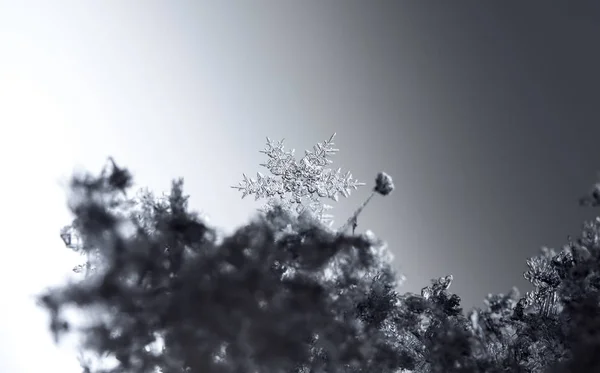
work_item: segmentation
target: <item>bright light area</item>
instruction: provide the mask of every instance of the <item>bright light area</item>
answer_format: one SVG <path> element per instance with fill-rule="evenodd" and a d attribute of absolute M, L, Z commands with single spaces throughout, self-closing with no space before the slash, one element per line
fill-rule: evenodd
<path fill-rule="evenodd" d="M 0 216 L 3 256 L 0 266 L 0 284 L 4 302 L 0 322 L 0 373 L 25 373 L 46 371 L 66 373 L 77 373 L 81 371 L 72 341 L 56 346 L 49 332 L 47 314 L 35 304 L 35 295 L 73 275 L 71 269 L 84 259 L 65 248 L 59 236 L 60 229 L 72 219 L 66 208 L 66 181 L 76 168 L 98 172 L 109 155 L 138 161 L 138 165 L 130 165 L 142 185 L 159 192 L 168 188 L 170 178 L 179 176 L 179 169 L 165 175 L 159 161 L 145 158 L 151 152 L 140 150 L 137 155 L 137 138 L 159 128 L 127 111 L 126 96 L 131 95 L 142 101 L 147 98 L 139 93 L 147 88 L 141 83 L 136 61 L 153 58 L 140 52 L 132 58 L 131 40 L 118 44 L 126 26 L 136 27 L 127 21 L 112 23 L 113 17 L 123 16 L 127 10 L 108 5 L 101 10 L 83 6 L 52 6 L 47 3 L 33 5 L 14 1 L 13 5 L 0 2 L 0 163 L 2 175 L 0 190 L 3 200 Z M 150 147 L 166 138 L 155 135 L 144 142 Z M 122 74 L 123 78 L 107 83 L 103 74 Z M 165 113 L 161 118 L 156 109 L 154 114 L 164 123 Z M 103 61 L 97 61 L 94 52 L 104 57 Z M 138 35 L 139 40 L 151 36 Z M 173 163 L 181 159 L 174 156 Z"/>
<path fill-rule="evenodd" d="M 44 68 L 52 69 L 51 60 L 45 59 L 46 64 L 37 63 L 41 56 L 35 54 L 32 47 L 21 40 L 13 40 L 14 44 L 8 46 L 9 51 L 3 51 L 0 73 L 0 156 L 3 176 L 0 190 L 4 200 L 0 214 L 1 226 L 9 229 L 3 231 L 3 259 L 1 264 L 0 279 L 4 301 L 0 323 L 0 372 L 21 373 L 47 370 L 68 373 L 75 373 L 80 371 L 74 350 L 66 347 L 57 348 L 48 332 L 48 316 L 34 304 L 34 296 L 47 286 L 62 281 L 72 268 L 81 258 L 65 249 L 57 233 L 61 225 L 70 222 L 64 202 L 64 190 L 60 184 L 60 177 L 69 175 L 73 166 L 76 147 L 74 134 L 70 127 L 69 110 L 57 95 L 53 80 L 61 79 L 68 86 L 68 75 L 44 78 Z"/>

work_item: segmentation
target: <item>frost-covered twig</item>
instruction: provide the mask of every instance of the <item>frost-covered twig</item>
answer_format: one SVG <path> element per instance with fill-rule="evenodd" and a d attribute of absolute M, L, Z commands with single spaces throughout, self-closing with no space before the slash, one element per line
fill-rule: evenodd
<path fill-rule="evenodd" d="M 384 196 L 388 195 L 393 191 L 394 187 L 393 180 L 389 175 L 384 172 L 379 172 L 375 180 L 376 184 L 371 194 L 355 212 L 348 220 L 339 230 L 340 233 L 345 233 L 351 226 L 353 235 L 358 224 L 357 221 L 359 215 L 370 201 L 376 194 L 380 194 Z"/>

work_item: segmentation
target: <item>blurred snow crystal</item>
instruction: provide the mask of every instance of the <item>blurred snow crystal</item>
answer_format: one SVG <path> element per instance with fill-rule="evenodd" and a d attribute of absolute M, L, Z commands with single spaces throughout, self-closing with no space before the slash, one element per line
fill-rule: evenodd
<path fill-rule="evenodd" d="M 294 160 L 294 150 L 284 151 L 283 140 L 276 142 L 267 137 L 266 147 L 261 152 L 267 155 L 268 159 L 267 163 L 260 165 L 267 168 L 273 176 L 266 176 L 258 172 L 256 179 L 250 178 L 243 174 L 243 181 L 237 186 L 231 187 L 242 191 L 242 198 L 254 194 L 256 200 L 263 198 L 268 199 L 267 203 L 260 210 L 264 212 L 268 212 L 278 205 L 293 213 L 299 214 L 307 211 L 311 212 L 321 221 L 331 226 L 333 224 L 332 215 L 326 213 L 332 206 L 322 203 L 320 198 L 329 198 L 338 202 L 338 194 L 348 197 L 352 189 L 356 190 L 360 186 L 366 185 L 353 178 L 349 171 L 343 174 L 339 168 L 335 171 L 324 167 L 334 162 L 328 158 L 340 150 L 333 148 L 335 132 L 329 139 L 314 146 L 312 151 L 306 150 L 303 158 L 298 161 Z"/>

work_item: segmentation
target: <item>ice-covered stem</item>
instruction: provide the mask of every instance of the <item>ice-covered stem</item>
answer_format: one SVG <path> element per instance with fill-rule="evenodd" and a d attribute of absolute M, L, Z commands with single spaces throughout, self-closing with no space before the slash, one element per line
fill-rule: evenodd
<path fill-rule="evenodd" d="M 371 194 L 363 203 L 354 213 L 340 229 L 340 233 L 345 233 L 351 226 L 352 228 L 353 235 L 357 226 L 357 220 L 358 216 L 373 197 L 375 194 L 375 192 L 372 192 Z"/>
<path fill-rule="evenodd" d="M 339 232 L 344 234 L 351 226 L 353 235 L 357 226 L 357 220 L 359 215 L 370 201 L 376 194 L 380 194 L 384 196 L 388 195 L 393 191 L 394 187 L 393 181 L 391 177 L 384 172 L 379 172 L 376 178 L 376 184 L 371 194 L 363 203 L 340 229 Z"/>

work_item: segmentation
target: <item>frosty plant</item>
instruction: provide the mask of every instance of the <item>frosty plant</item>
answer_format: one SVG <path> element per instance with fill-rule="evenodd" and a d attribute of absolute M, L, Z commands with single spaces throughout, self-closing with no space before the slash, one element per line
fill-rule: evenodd
<path fill-rule="evenodd" d="M 93 260 L 96 268 L 76 267 L 85 276 L 39 294 L 39 303 L 51 317 L 49 328 L 58 342 L 58 336 L 77 332 L 83 373 L 231 373 L 278 372 L 477 373 L 577 373 L 600 372 L 600 218 L 584 223 L 581 233 L 569 240 L 559 253 L 549 248 L 527 261 L 525 277 L 535 288 L 522 298 L 516 288 L 507 294 L 488 294 L 483 307 L 464 314 L 459 296 L 448 290 L 454 277 L 450 275 L 436 279 L 419 293 L 400 294 L 396 289 L 402 279 L 393 267 L 384 242 L 370 232 L 360 235 L 347 235 L 345 230 L 356 227 L 358 216 L 375 194 L 388 195 L 395 189 L 391 177 L 380 171 L 371 194 L 336 234 L 315 219 L 303 220 L 276 209 L 268 217 L 262 216 L 220 239 L 196 212 L 189 209 L 182 179 L 173 181 L 170 193 L 161 198 L 145 191 L 137 198 L 126 197 L 132 183 L 131 174 L 112 163 L 99 175 L 74 175 L 70 184 L 69 208 L 74 216 L 73 224 L 60 231 L 65 245 Z M 340 181 L 331 175 L 340 175 L 322 169 L 332 144 L 330 138 L 298 165 L 278 146 L 269 141 L 270 165 L 284 181 L 264 177 L 241 190 L 261 196 L 283 198 L 289 208 L 301 203 L 289 196 L 318 200 L 320 193 L 330 197 L 360 184 L 348 176 Z M 600 186 L 596 186 L 580 203 L 600 207 Z M 77 310 L 85 323 L 70 323 L 67 313 Z"/>
<path fill-rule="evenodd" d="M 243 173 L 243 181 L 237 186 L 231 187 L 242 191 L 242 198 L 254 194 L 256 200 L 263 198 L 268 199 L 268 203 L 259 210 L 268 212 L 278 205 L 291 212 L 299 214 L 307 210 L 313 212 L 318 219 L 330 226 L 333 224 L 332 215 L 325 212 L 333 207 L 321 202 L 321 198 L 329 198 L 337 202 L 339 193 L 348 198 L 352 189 L 357 189 L 365 184 L 353 178 L 349 171 L 342 175 L 340 168 L 334 171 L 325 167 L 333 163 L 328 157 L 340 150 L 333 148 L 335 132 L 329 139 L 314 146 L 313 151 L 306 150 L 305 155 L 299 162 L 294 159 L 294 148 L 290 151 L 284 151 L 283 140 L 276 142 L 267 137 L 266 147 L 261 152 L 267 155 L 269 162 L 260 165 L 268 169 L 274 176 L 266 176 L 258 172 L 256 179 L 249 178 Z"/>

